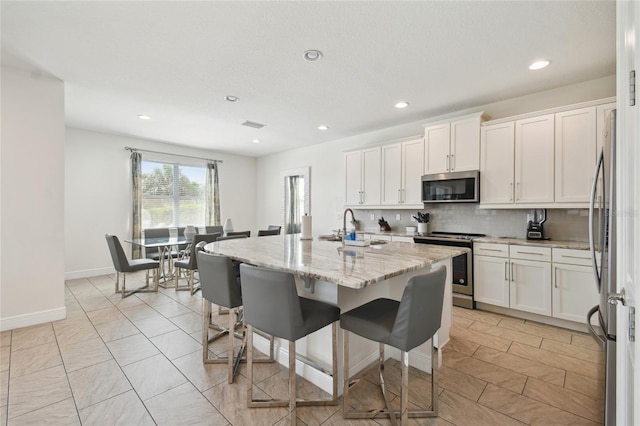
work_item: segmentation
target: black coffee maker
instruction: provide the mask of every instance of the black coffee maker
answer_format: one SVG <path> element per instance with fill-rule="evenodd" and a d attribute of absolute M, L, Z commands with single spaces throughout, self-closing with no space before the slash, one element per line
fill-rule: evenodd
<path fill-rule="evenodd" d="M 533 209 L 527 216 L 528 223 L 527 230 L 527 240 L 540 240 L 545 239 L 543 231 L 543 224 L 546 220 L 546 209 Z"/>

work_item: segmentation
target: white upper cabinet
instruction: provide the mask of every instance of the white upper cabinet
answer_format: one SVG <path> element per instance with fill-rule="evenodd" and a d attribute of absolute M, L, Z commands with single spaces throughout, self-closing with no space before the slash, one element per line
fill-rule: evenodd
<path fill-rule="evenodd" d="M 515 194 L 515 202 L 519 204 L 531 204 L 550 203 L 554 202 L 554 114 L 549 114 L 515 121 L 515 180 L 514 184 Z"/>
<path fill-rule="evenodd" d="M 450 139 L 450 123 L 445 123 L 424 128 L 425 130 L 425 174 L 444 173 L 449 171 Z"/>
<path fill-rule="evenodd" d="M 379 205 L 381 198 L 381 148 L 378 147 L 345 153 L 345 205 L 360 206 Z"/>
<path fill-rule="evenodd" d="M 384 205 L 393 205 L 402 207 L 411 205 L 422 208 L 421 195 L 421 178 L 424 166 L 423 162 L 424 154 L 424 140 L 420 138 L 404 142 L 382 146 L 382 198 L 381 203 Z"/>
<path fill-rule="evenodd" d="M 555 201 L 562 203 L 589 203 L 592 179 L 596 157 L 596 107 L 589 107 L 555 114 Z"/>
<path fill-rule="evenodd" d="M 514 171 L 514 121 L 487 126 L 481 128 L 480 180 L 480 186 L 481 203 L 486 204 L 508 204 L 514 201 L 513 191 Z"/>
<path fill-rule="evenodd" d="M 588 208 L 595 162 L 606 133 L 606 118 L 611 110 L 615 108 L 615 103 L 604 103 L 604 99 L 566 107 L 556 108 L 543 112 L 496 120 L 484 124 L 481 129 L 480 162 L 480 206 L 488 208 Z"/>
<path fill-rule="evenodd" d="M 480 136 L 480 124 L 489 117 L 481 112 L 447 122 L 430 125 L 425 125 L 425 174 L 432 174 L 460 171 L 479 170 Z"/>

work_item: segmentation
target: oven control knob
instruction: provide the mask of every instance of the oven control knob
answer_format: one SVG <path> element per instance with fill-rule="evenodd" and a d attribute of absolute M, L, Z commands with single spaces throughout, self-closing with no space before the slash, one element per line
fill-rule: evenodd
<path fill-rule="evenodd" d="M 465 284 L 465 280 L 463 279 L 459 279 L 459 284 L 463 285 Z"/>

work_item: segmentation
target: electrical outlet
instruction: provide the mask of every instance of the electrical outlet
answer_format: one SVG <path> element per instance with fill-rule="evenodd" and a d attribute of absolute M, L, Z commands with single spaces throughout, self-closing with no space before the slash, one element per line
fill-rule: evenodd
<path fill-rule="evenodd" d="M 411 216 L 411 222 L 416 222 L 416 221 L 415 217 Z"/>
<path fill-rule="evenodd" d="M 400 221 L 401 219 L 401 214 L 396 214 L 396 221 Z"/>
<path fill-rule="evenodd" d="M 376 214 L 372 213 L 370 215 L 370 220 L 373 221 L 375 220 L 375 215 Z"/>

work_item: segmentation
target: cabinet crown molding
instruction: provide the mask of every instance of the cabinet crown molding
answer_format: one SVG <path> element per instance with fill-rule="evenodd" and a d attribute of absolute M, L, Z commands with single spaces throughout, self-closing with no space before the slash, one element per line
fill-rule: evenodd
<path fill-rule="evenodd" d="M 491 119 L 489 115 L 483 111 L 473 113 L 464 115 L 445 114 L 441 116 L 435 117 L 426 122 L 421 125 L 425 128 L 436 125 L 443 124 L 455 121 L 459 121 L 476 118 L 479 118 L 481 122 Z"/>

